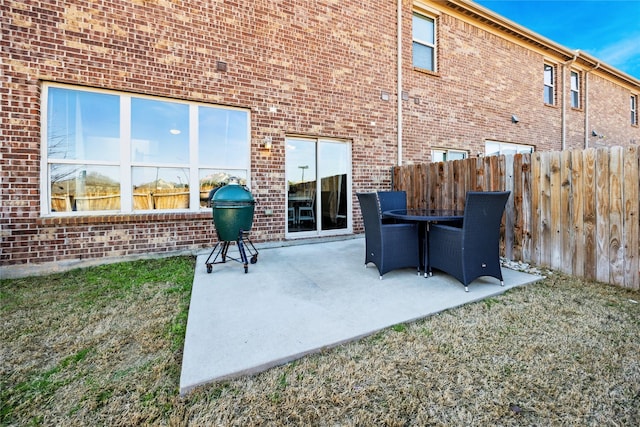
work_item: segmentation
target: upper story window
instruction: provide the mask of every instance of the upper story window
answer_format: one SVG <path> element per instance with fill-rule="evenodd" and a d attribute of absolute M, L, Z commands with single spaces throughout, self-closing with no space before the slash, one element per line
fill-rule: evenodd
<path fill-rule="evenodd" d="M 468 155 L 467 151 L 460 150 L 438 149 L 433 149 L 432 152 L 432 162 L 437 162 L 458 160 L 467 159 Z"/>
<path fill-rule="evenodd" d="M 413 35 L 413 43 L 412 47 L 413 67 L 436 72 L 436 24 L 435 19 L 427 17 L 418 13 L 413 13 L 413 21 L 412 25 Z"/>
<path fill-rule="evenodd" d="M 245 110 L 143 96 L 58 85 L 45 85 L 43 89 L 42 214 L 117 212 L 123 213 L 165 210 L 197 210 L 206 206 L 209 191 L 232 176 L 246 184 L 250 162 L 249 111 Z"/>
<path fill-rule="evenodd" d="M 555 105 L 555 70 L 553 66 L 548 64 L 544 64 L 544 104 Z"/>
<path fill-rule="evenodd" d="M 512 154 L 518 154 L 533 153 L 534 147 L 530 145 L 510 143 L 503 142 L 497 141 L 485 141 L 485 156 L 492 156 Z"/>
<path fill-rule="evenodd" d="M 571 108 L 580 108 L 580 78 L 579 73 L 575 71 L 571 71 L 570 81 L 571 89 Z"/>
<path fill-rule="evenodd" d="M 631 95 L 630 99 L 631 125 L 637 126 L 638 124 L 638 96 L 636 95 Z"/>

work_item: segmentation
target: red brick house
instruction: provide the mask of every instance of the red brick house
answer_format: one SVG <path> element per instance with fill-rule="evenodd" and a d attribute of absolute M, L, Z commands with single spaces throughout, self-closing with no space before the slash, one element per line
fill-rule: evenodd
<path fill-rule="evenodd" d="M 207 202 L 209 191 L 233 175 L 249 187 L 258 202 L 252 232 L 254 242 L 362 233 L 355 192 L 389 188 L 393 165 L 490 154 L 509 151 L 554 150 L 639 143 L 638 104 L 640 81 L 584 53 L 569 50 L 467 0 L 362 2 L 329 0 L 311 2 L 300 0 L 213 1 L 131 0 L 24 2 L 8 0 L 2 3 L 1 173 L 2 215 L 0 272 L 4 278 L 130 258 L 191 253 L 211 246 L 215 235 Z"/>

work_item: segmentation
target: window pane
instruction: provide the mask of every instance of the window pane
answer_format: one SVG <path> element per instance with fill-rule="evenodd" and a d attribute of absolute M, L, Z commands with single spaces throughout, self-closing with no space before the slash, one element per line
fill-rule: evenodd
<path fill-rule="evenodd" d="M 544 102 L 547 104 L 553 104 L 553 88 L 548 86 L 545 86 L 544 91 Z"/>
<path fill-rule="evenodd" d="M 119 157 L 120 108 L 119 107 L 119 96 L 52 87 L 48 92 L 47 119 L 47 154 L 50 159 L 97 160 L 104 161 L 117 161 Z"/>
<path fill-rule="evenodd" d="M 212 165 L 223 165 L 227 168 L 245 169 L 249 163 L 248 113 L 244 111 L 209 107 L 199 107 L 198 111 L 199 129 L 199 158 L 201 164 Z"/>
<path fill-rule="evenodd" d="M 413 39 L 427 44 L 433 45 L 435 44 L 434 31 L 435 26 L 433 20 L 417 14 L 413 14 Z"/>
<path fill-rule="evenodd" d="M 428 70 L 434 71 L 433 48 L 414 42 L 413 45 L 413 64 L 415 67 L 422 68 Z"/>
<path fill-rule="evenodd" d="M 574 108 L 578 108 L 579 106 L 579 96 L 578 92 L 573 91 L 571 94 L 571 106 Z"/>
<path fill-rule="evenodd" d="M 133 162 L 160 163 L 189 163 L 189 107 L 185 104 L 139 98 L 131 98 L 131 153 Z"/>
<path fill-rule="evenodd" d="M 461 160 L 466 158 L 466 152 L 456 151 L 449 151 L 448 154 L 448 160 Z"/>
<path fill-rule="evenodd" d="M 120 169 L 116 166 L 72 165 L 51 164 L 49 170 L 51 186 L 51 202 L 50 207 L 52 212 L 120 210 Z"/>
<path fill-rule="evenodd" d="M 133 198 L 133 204 L 134 210 L 169 209 L 185 209 L 189 207 L 189 168 L 139 167 L 132 168 Z"/>
<path fill-rule="evenodd" d="M 547 85 L 553 85 L 553 69 L 550 65 L 545 65 L 544 68 L 544 84 Z"/>
<path fill-rule="evenodd" d="M 246 185 L 247 181 L 247 170 L 215 169 L 200 169 L 199 175 L 200 207 L 209 207 L 209 198 L 211 190 L 227 184 L 231 178 L 237 178 L 239 183 L 242 185 Z"/>
<path fill-rule="evenodd" d="M 578 74 L 574 72 L 572 72 L 571 75 L 571 90 L 576 91 L 578 90 Z"/>

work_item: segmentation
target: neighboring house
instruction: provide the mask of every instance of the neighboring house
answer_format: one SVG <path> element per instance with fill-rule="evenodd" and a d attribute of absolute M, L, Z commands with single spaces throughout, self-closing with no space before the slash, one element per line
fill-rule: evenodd
<path fill-rule="evenodd" d="M 389 189 L 392 165 L 519 151 L 554 150 L 639 143 L 638 108 L 640 81 L 592 57 L 563 47 L 466 0 L 432 1 L 256 0 L 251 2 L 138 0 L 27 2 L 4 0 L 2 6 L 2 87 L 0 100 L 2 123 L 2 218 L 0 270 L 6 278 L 128 258 L 189 253 L 211 246 L 215 238 L 208 193 L 233 175 L 250 188 L 258 203 L 251 235 L 254 241 L 276 241 L 363 232 L 355 192 Z"/>

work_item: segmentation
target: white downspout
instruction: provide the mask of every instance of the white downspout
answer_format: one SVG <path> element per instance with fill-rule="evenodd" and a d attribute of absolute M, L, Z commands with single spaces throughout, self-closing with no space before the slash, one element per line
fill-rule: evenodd
<path fill-rule="evenodd" d="M 402 166 L 403 151 L 402 142 L 403 129 L 402 124 L 402 48 L 402 0 L 397 0 L 397 160 L 398 166 Z"/>
<path fill-rule="evenodd" d="M 561 127 L 562 131 L 561 138 L 561 149 L 563 152 L 566 148 L 566 84 L 566 69 L 567 65 L 572 64 L 576 61 L 577 57 L 579 54 L 579 50 L 576 51 L 572 59 L 564 63 L 563 62 L 562 75 L 562 98 L 561 121 Z M 571 81 L 569 85 L 571 91 Z"/>
<path fill-rule="evenodd" d="M 585 125 L 584 134 L 584 147 L 585 149 L 589 148 L 589 143 L 588 139 L 590 135 L 589 130 L 589 112 L 588 105 L 589 105 L 588 101 L 589 97 L 588 86 L 588 74 L 593 71 L 594 71 L 600 67 L 600 62 L 598 62 L 594 68 L 585 72 L 585 99 L 584 106 L 585 122 L 584 120 Z"/>

